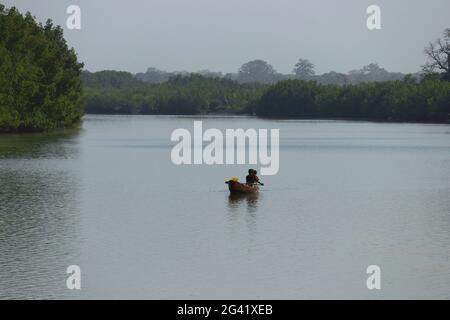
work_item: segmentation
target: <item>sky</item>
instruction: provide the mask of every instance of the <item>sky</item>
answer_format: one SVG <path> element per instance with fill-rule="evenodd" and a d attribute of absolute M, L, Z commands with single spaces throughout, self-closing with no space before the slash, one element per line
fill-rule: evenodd
<path fill-rule="evenodd" d="M 376 63 L 390 71 L 409 73 L 419 71 L 426 59 L 423 50 L 427 43 L 438 38 L 446 28 L 450 28 L 450 0 L 229 0 L 11 0 L 0 0 L 7 7 L 15 6 L 22 12 L 30 11 L 40 21 L 44 22 L 49 18 L 63 27 L 69 46 L 74 47 L 86 69 L 91 71 L 110 70 L 120 70 L 134 73 L 143 72 L 150 66 L 169 71 L 197 71 L 207 69 L 224 73 L 236 72 L 243 63 L 256 59 L 262 59 L 270 63 L 280 73 L 290 73 L 299 58 L 305 58 L 314 63 L 318 74 L 333 71 L 345 73 L 371 63 Z M 381 9 L 381 30 L 369 30 L 366 25 L 367 15 L 366 10 L 369 5 L 378 5 Z M 81 30 L 71 30 L 66 27 L 67 14 L 66 10 L 69 5 L 78 5 L 81 10 Z"/>

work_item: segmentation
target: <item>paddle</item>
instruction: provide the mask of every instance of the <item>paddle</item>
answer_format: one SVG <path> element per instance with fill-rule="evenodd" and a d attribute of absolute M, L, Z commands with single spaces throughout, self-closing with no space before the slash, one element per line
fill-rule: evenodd
<path fill-rule="evenodd" d="M 264 183 L 262 183 L 258 181 L 259 182 L 253 184 L 258 184 L 262 186 L 264 186 Z M 229 184 L 230 181 L 225 181 L 225 184 Z"/>
<path fill-rule="evenodd" d="M 264 186 L 264 183 L 259 182 L 258 180 L 257 182 L 249 184 L 252 185 L 259 185 Z"/>

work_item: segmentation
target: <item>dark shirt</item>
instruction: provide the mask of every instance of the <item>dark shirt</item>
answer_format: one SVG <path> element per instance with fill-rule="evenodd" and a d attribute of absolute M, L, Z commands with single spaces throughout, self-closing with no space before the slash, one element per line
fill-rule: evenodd
<path fill-rule="evenodd" d="M 259 178 L 255 175 L 249 175 L 247 176 L 246 177 L 246 183 L 249 184 L 254 184 L 258 182 L 259 182 Z"/>

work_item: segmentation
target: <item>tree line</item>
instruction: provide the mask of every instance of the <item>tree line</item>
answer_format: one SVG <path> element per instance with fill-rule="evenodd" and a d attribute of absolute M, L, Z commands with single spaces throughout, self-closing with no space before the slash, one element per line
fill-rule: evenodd
<path fill-rule="evenodd" d="M 425 52 L 428 58 L 420 77 L 400 75 L 388 72 L 376 64 L 371 64 L 345 75 L 334 72 L 319 76 L 315 75 L 313 63 L 306 59 L 300 59 L 294 66 L 293 74 L 286 77 L 277 73 L 273 67 L 263 60 L 256 60 L 243 64 L 236 75 L 224 75 L 207 71 L 195 74 L 185 73 L 166 74 L 155 69 L 149 69 L 146 74 L 134 75 L 128 72 L 106 71 L 93 73 L 83 70 L 83 64 L 78 61 L 75 51 L 67 46 L 61 26 L 54 26 L 50 19 L 44 24 L 38 23 L 30 13 L 23 15 L 14 8 L 7 9 L 0 4 L 0 132 L 23 131 L 38 131 L 70 126 L 80 121 L 84 112 L 106 114 L 195 114 L 218 113 L 253 114 L 263 117 L 338 118 L 395 121 L 448 122 L 450 109 L 450 29 L 445 30 L 443 36 L 427 46 Z"/>
<path fill-rule="evenodd" d="M 124 72 L 105 71 L 97 73 L 83 72 L 82 77 L 85 87 L 86 105 L 85 109 L 87 113 L 107 114 L 195 114 L 218 113 L 251 113 L 256 103 L 267 88 L 267 85 L 255 84 L 240 84 L 234 81 L 221 78 L 209 78 L 198 74 L 180 75 L 171 77 L 167 82 L 151 84 L 135 79 L 132 74 Z"/>
<path fill-rule="evenodd" d="M 419 83 L 412 77 L 407 77 L 402 81 L 393 81 L 366 83 L 355 85 L 340 86 L 336 85 L 322 85 L 312 81 L 290 80 L 280 82 L 269 88 L 257 103 L 255 109 L 256 115 L 263 117 L 338 119 L 344 119 L 386 121 L 439 122 L 448 122 L 450 118 L 450 82 L 443 81 L 438 79 L 425 79 Z"/>
<path fill-rule="evenodd" d="M 255 112 L 258 116 L 267 117 L 333 118 L 360 119 L 383 121 L 445 122 L 450 122 L 450 28 L 444 31 L 442 37 L 431 43 L 424 49 L 428 59 L 422 68 L 423 72 L 420 79 L 408 74 L 401 81 L 395 80 L 380 82 L 359 82 L 355 85 L 322 84 L 314 80 L 313 64 L 306 60 L 300 60 L 296 66 L 298 73 L 302 74 L 303 79 L 311 81 L 288 80 L 279 82 L 269 88 L 258 101 L 255 108 Z M 362 76 L 384 74 L 386 73 L 376 65 L 372 63 L 353 75 Z"/>
<path fill-rule="evenodd" d="M 233 113 L 254 114 L 261 117 L 330 118 L 361 119 L 385 121 L 448 122 L 450 112 L 450 83 L 435 76 L 428 76 L 420 81 L 412 76 L 406 76 L 403 80 L 362 83 L 355 85 L 324 85 L 315 81 L 295 80 L 284 80 L 272 85 L 252 84 L 240 84 L 235 81 L 218 78 L 209 78 L 200 75 L 176 76 L 161 84 L 135 83 L 134 75 L 107 71 L 110 75 L 110 82 L 106 81 L 105 72 L 95 81 L 96 74 L 83 73 L 83 80 L 92 85 L 86 87 L 86 112 L 105 114 L 192 114 Z"/>
<path fill-rule="evenodd" d="M 307 59 L 300 58 L 294 66 L 291 74 L 284 74 L 277 72 L 275 68 L 266 61 L 259 59 L 254 60 L 244 63 L 236 73 L 229 73 L 215 72 L 207 70 L 201 70 L 194 73 L 210 78 L 221 78 L 235 81 L 239 83 L 249 83 L 272 84 L 285 80 L 295 79 L 306 80 L 312 80 L 322 84 L 337 84 L 341 85 L 350 84 L 356 84 L 366 82 L 401 80 L 406 75 L 398 72 L 390 72 L 375 63 L 371 63 L 359 69 L 350 71 L 346 74 L 332 71 L 316 76 L 315 65 Z M 160 83 L 167 82 L 171 77 L 178 76 L 187 76 L 191 72 L 183 71 L 168 72 L 151 67 L 144 73 L 138 73 L 135 75 L 136 79 L 149 83 Z"/>
<path fill-rule="evenodd" d="M 446 29 L 442 37 L 431 44 L 424 50 L 428 58 L 421 75 L 399 75 L 388 72 L 376 64 L 370 64 L 359 70 L 351 71 L 348 76 L 331 72 L 319 82 L 314 70 L 314 66 L 308 59 L 300 59 L 294 68 L 294 78 L 272 83 L 276 73 L 275 69 L 264 61 L 257 60 L 246 63 L 240 68 L 237 79 L 230 79 L 214 73 L 192 74 L 184 73 L 167 75 L 155 69 L 148 71 L 158 78 L 153 81 L 146 80 L 144 75 L 137 76 L 124 72 L 107 71 L 96 73 L 83 72 L 82 77 L 86 87 L 87 97 L 86 112 L 91 113 L 158 114 L 201 114 L 222 112 L 227 113 L 245 113 L 265 117 L 330 118 L 361 119 L 387 121 L 448 122 L 450 111 L 450 29 Z"/>

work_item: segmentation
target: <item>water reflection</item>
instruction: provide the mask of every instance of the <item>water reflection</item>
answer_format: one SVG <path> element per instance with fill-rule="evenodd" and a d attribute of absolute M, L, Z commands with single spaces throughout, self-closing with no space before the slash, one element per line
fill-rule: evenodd
<path fill-rule="evenodd" d="M 80 176 L 78 168 L 71 159 L 77 155 L 76 132 L 72 131 L 53 134 L 4 135 L 0 137 L 0 298 L 13 298 L 40 299 L 70 297 L 76 297 L 65 288 L 66 270 L 68 265 L 77 263 L 80 252 L 80 233 L 79 194 Z"/>
<path fill-rule="evenodd" d="M 19 158 L 23 159 L 52 158 L 69 158 L 77 152 L 79 135 L 83 131 L 79 128 L 72 128 L 70 129 L 62 129 L 49 133 L 5 134 L 0 134 L 0 159 L 12 159 Z"/>
<path fill-rule="evenodd" d="M 240 194 L 236 193 L 234 194 L 230 194 L 228 198 L 229 203 L 229 209 L 232 210 L 232 211 L 242 207 L 242 204 L 246 204 L 247 211 L 250 213 L 255 213 L 258 207 L 258 204 L 259 194 L 257 191 L 256 193 L 246 194 Z"/>
<path fill-rule="evenodd" d="M 258 209 L 259 193 L 254 193 L 252 194 L 230 194 L 228 197 L 228 217 L 231 226 L 234 231 L 235 232 L 240 229 L 245 225 L 247 229 L 246 233 L 248 232 L 250 244 L 253 243 L 254 234 L 256 230 L 257 214 Z"/>

